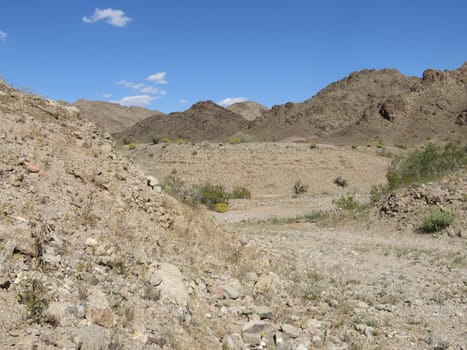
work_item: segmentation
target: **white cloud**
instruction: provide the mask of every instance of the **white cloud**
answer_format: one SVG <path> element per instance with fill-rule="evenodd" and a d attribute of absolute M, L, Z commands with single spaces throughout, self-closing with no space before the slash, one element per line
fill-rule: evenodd
<path fill-rule="evenodd" d="M 180 99 L 179 102 L 181 104 L 187 104 L 188 102 L 188 100 L 184 99 Z"/>
<path fill-rule="evenodd" d="M 138 90 L 142 93 L 147 94 L 162 95 L 166 95 L 166 91 L 164 90 L 162 90 L 156 87 L 150 86 L 145 86 Z"/>
<path fill-rule="evenodd" d="M 152 74 L 145 80 L 151 81 L 158 84 L 166 84 L 168 83 L 166 79 L 165 80 L 166 72 L 159 72 L 157 73 Z"/>
<path fill-rule="evenodd" d="M 115 10 L 110 8 L 106 9 L 100 9 L 96 8 L 94 14 L 90 17 L 85 16 L 81 19 L 85 23 L 95 23 L 101 20 L 105 20 L 106 23 L 117 27 L 125 27 L 132 19 L 126 16 L 125 15 L 124 11 L 120 10 Z"/>
<path fill-rule="evenodd" d="M 106 93 L 102 94 L 102 97 L 107 98 L 113 97 L 112 96 L 112 94 L 110 93 Z"/>
<path fill-rule="evenodd" d="M 148 86 L 143 83 L 137 83 L 124 80 L 121 80 L 116 83 L 116 85 L 134 89 L 135 90 L 143 94 L 164 95 L 166 95 L 166 91 L 153 86 Z"/>
<path fill-rule="evenodd" d="M 222 106 L 227 107 L 235 103 L 243 102 L 248 101 L 248 99 L 243 97 L 239 97 L 235 98 L 226 98 L 223 100 L 218 102 L 218 104 Z"/>
<path fill-rule="evenodd" d="M 7 38 L 7 33 L 1 30 L 0 31 L 0 43 L 5 43 Z"/>
<path fill-rule="evenodd" d="M 126 96 L 120 99 L 120 100 L 113 101 L 111 102 L 116 103 L 125 106 L 135 106 L 144 107 L 148 106 L 151 102 L 160 98 L 159 96 L 141 95 L 136 95 L 134 96 Z"/>
<path fill-rule="evenodd" d="M 144 84 L 140 83 L 136 83 L 124 80 L 121 80 L 116 83 L 116 84 L 120 86 L 123 86 L 128 88 L 132 88 L 136 90 L 139 90 L 144 87 Z"/>

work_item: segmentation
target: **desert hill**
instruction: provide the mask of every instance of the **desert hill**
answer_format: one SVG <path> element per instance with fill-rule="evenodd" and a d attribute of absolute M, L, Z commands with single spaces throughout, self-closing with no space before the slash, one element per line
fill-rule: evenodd
<path fill-rule="evenodd" d="M 293 136 L 297 136 L 329 142 L 359 143 L 377 139 L 387 143 L 401 143 L 414 144 L 421 143 L 428 139 L 433 140 L 463 140 L 467 135 L 465 117 L 467 106 L 467 63 L 457 70 L 449 71 L 426 70 L 421 78 L 405 76 L 396 70 L 389 69 L 377 70 L 364 70 L 352 73 L 347 77 L 326 87 L 315 96 L 301 103 L 288 103 L 274 107 L 268 112 L 253 122 L 253 127 L 249 132 L 264 141 L 274 139 L 278 140 Z"/>
<path fill-rule="evenodd" d="M 193 141 L 225 141 L 230 136 L 239 132 L 247 134 L 257 141 L 276 141 L 297 138 L 334 144 L 345 144 L 378 143 L 415 145 L 433 141 L 459 141 L 467 138 L 467 63 L 458 69 L 450 71 L 424 70 L 422 78 L 406 76 L 394 69 L 366 69 L 353 73 L 341 80 L 330 84 L 313 97 L 301 103 L 289 103 L 274 106 L 271 110 L 254 102 L 244 102 L 235 104 L 226 109 L 221 107 L 210 101 L 199 102 L 185 112 L 173 113 L 168 116 L 153 116 L 115 135 L 118 140 L 132 140 L 136 142 L 150 142 L 154 136 L 168 136 Z"/>
<path fill-rule="evenodd" d="M 274 143 L 218 144 L 150 144 L 121 147 L 108 134 L 80 116 L 77 108 L 20 92 L 0 83 L 0 271 L 0 349 L 195 349 L 405 349 L 410 348 L 465 349 L 465 293 L 466 267 L 465 222 L 467 178 L 464 169 L 443 180 L 390 194 L 366 212 L 370 186 L 384 183 L 390 156 L 378 148 Z M 184 206 L 162 191 L 165 174 L 174 179 L 172 192 L 200 198 L 197 191 L 184 192 L 184 185 L 200 182 L 223 183 L 230 189 L 238 185 L 250 187 L 253 199 L 232 199 L 229 212 L 208 214 L 201 206 Z M 427 211 L 439 205 L 456 213 L 451 227 L 434 235 L 414 233 Z M 298 179 L 306 186 L 306 192 L 295 190 Z M 399 147 L 387 147 L 390 152 L 407 152 Z M 152 174 L 143 174 L 138 163 Z"/>
<path fill-rule="evenodd" d="M 210 349 L 206 321 L 194 323 L 191 319 L 201 319 L 214 310 L 197 296 L 190 297 L 189 284 L 202 271 L 215 271 L 217 284 L 224 279 L 225 261 L 233 249 L 228 242 L 236 242 L 235 236 L 225 240 L 223 231 L 161 192 L 156 179 L 148 177 L 128 160 L 116 153 L 110 136 L 80 116 L 77 108 L 20 92 L 0 83 L 0 185 L 2 189 L 0 199 L 0 348 L 39 349 L 170 349 L 179 348 Z"/>
<path fill-rule="evenodd" d="M 128 107 L 113 103 L 97 101 L 91 101 L 80 99 L 73 104 L 80 109 L 81 116 L 91 121 L 100 128 L 110 133 L 113 133 L 123 131 L 137 122 L 153 115 L 163 115 L 163 113 L 153 110 L 137 107 Z"/>
<path fill-rule="evenodd" d="M 227 109 L 231 111 L 241 115 L 247 120 L 251 121 L 263 115 L 268 109 L 268 108 L 256 102 L 252 101 L 246 101 L 244 102 L 240 102 L 230 105 Z"/>
<path fill-rule="evenodd" d="M 213 141 L 224 141 L 236 132 L 247 128 L 249 122 L 240 115 L 224 108 L 211 101 L 203 101 L 195 104 L 187 110 L 183 112 L 178 112 L 167 115 L 156 115 L 139 122 L 122 132 L 114 134 L 115 138 L 121 142 L 128 140 L 139 143 L 151 143 L 154 137 L 159 137 L 167 136 L 174 140 L 178 138 L 182 138 L 187 141 L 197 142 L 206 140 Z"/>

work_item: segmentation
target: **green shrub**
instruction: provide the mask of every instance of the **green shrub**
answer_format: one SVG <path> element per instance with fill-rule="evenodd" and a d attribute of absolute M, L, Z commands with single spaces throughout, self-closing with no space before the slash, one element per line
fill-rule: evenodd
<path fill-rule="evenodd" d="M 137 144 L 135 143 L 132 143 L 128 144 L 128 149 L 131 150 L 135 149 L 137 148 Z"/>
<path fill-rule="evenodd" d="M 229 194 L 225 190 L 224 186 L 220 185 L 214 185 L 209 183 L 205 183 L 205 184 L 198 186 L 200 193 L 201 197 L 200 199 L 201 203 L 206 205 L 210 210 L 215 209 L 216 204 L 221 203 L 228 204 L 229 198 Z"/>
<path fill-rule="evenodd" d="M 467 165 L 467 147 L 463 147 L 458 144 L 450 143 L 443 148 L 430 143 L 422 150 L 416 151 L 404 158 L 397 158 L 393 160 L 387 174 L 388 184 L 390 190 L 392 190 L 415 183 L 424 182 L 457 170 L 463 166 Z"/>
<path fill-rule="evenodd" d="M 235 199 L 250 199 L 251 197 L 251 193 L 246 187 L 238 186 L 236 187 L 235 187 L 230 196 L 230 198 Z"/>
<path fill-rule="evenodd" d="M 445 210 L 441 208 L 437 207 L 429 212 L 424 218 L 421 228 L 422 232 L 431 233 L 438 232 L 449 226 L 453 222 L 455 218 L 455 213 L 450 210 Z"/>
<path fill-rule="evenodd" d="M 184 144 L 186 143 L 185 139 L 181 138 L 177 138 L 175 142 L 175 143 L 181 145 L 179 144 Z"/>
<path fill-rule="evenodd" d="M 152 139 L 152 143 L 154 144 L 158 144 L 160 140 L 159 139 L 157 136 L 153 136 Z"/>
<path fill-rule="evenodd" d="M 169 136 L 166 136 L 162 137 L 160 141 L 166 144 L 172 143 L 172 141 L 170 137 Z"/>
<path fill-rule="evenodd" d="M 254 137 L 251 135 L 241 132 L 237 132 L 229 138 L 229 143 L 234 144 L 250 142 L 252 142 L 254 141 Z"/>
<path fill-rule="evenodd" d="M 36 279 L 29 281 L 25 281 L 22 290 L 18 295 L 18 301 L 21 303 L 26 305 L 26 318 L 38 323 L 43 320 L 44 315 L 43 314 L 47 306 L 47 302 L 45 298 L 45 294 L 46 290 L 42 282 Z"/>
<path fill-rule="evenodd" d="M 311 148 L 309 149 L 314 149 L 318 148 L 318 144 L 315 142 L 310 142 L 309 147 Z"/>
<path fill-rule="evenodd" d="M 229 143 L 232 144 L 238 144 L 242 142 L 242 140 L 238 137 L 233 136 L 229 138 Z"/>
<path fill-rule="evenodd" d="M 361 204 L 356 201 L 353 197 L 354 196 L 343 196 L 333 202 L 341 209 L 346 210 L 353 210 L 361 208 Z"/>

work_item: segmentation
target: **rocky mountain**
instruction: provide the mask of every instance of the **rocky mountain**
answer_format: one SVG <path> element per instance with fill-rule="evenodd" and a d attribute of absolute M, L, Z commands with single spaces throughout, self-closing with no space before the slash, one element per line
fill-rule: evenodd
<path fill-rule="evenodd" d="M 262 116 L 268 109 L 268 108 L 256 102 L 250 101 L 246 101 L 244 102 L 240 102 L 230 105 L 227 109 L 231 111 L 241 115 L 247 120 L 251 121 Z"/>
<path fill-rule="evenodd" d="M 151 143 L 154 138 L 167 136 L 173 140 L 178 138 L 182 138 L 187 141 L 197 142 L 206 140 L 213 141 L 225 141 L 236 132 L 248 128 L 248 122 L 240 115 L 224 108 L 211 101 L 203 101 L 195 104 L 187 110 L 183 112 L 178 112 L 167 115 L 158 115 L 152 116 L 141 121 L 124 131 L 119 133 L 115 133 L 114 136 L 118 141 L 122 142 L 126 140 L 141 143 Z"/>
<path fill-rule="evenodd" d="M 134 124 L 150 116 L 157 115 L 163 115 L 163 113 L 153 110 L 137 107 L 128 107 L 113 103 L 97 101 L 91 101 L 80 99 L 73 104 L 80 109 L 81 116 L 91 121 L 100 128 L 110 133 L 121 132 Z"/>
<path fill-rule="evenodd" d="M 250 133 L 256 136 L 258 140 L 279 140 L 293 136 L 298 136 L 330 142 L 366 142 L 377 139 L 383 142 L 415 144 L 430 140 L 460 140 L 465 139 L 467 132 L 465 116 L 467 107 L 467 63 L 455 71 L 426 70 L 421 78 L 405 76 L 396 70 L 389 69 L 377 70 L 364 70 L 352 73 L 347 77 L 326 87 L 315 96 L 301 103 L 288 103 L 274 107 L 262 116 L 254 121 Z"/>

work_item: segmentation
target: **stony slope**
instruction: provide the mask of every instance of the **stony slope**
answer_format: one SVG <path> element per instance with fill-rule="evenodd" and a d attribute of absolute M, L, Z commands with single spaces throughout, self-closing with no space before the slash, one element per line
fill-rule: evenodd
<path fill-rule="evenodd" d="M 101 129 L 110 133 L 120 132 L 140 121 L 153 115 L 163 115 L 163 113 L 153 110 L 137 107 L 128 107 L 113 103 L 97 101 L 91 101 L 80 99 L 73 104 L 80 109 L 81 116 L 91 121 Z"/>
<path fill-rule="evenodd" d="M 207 140 L 212 141 L 225 141 L 236 132 L 246 128 L 249 123 L 240 115 L 230 111 L 218 105 L 211 101 L 203 101 L 195 104 L 187 110 L 183 112 L 178 112 L 163 116 L 152 116 L 140 122 L 120 133 L 114 134 L 115 138 L 121 142 L 125 140 L 129 140 L 139 143 L 150 143 L 154 137 L 159 137 L 167 136 L 174 140 L 178 138 L 194 142 Z"/>
<path fill-rule="evenodd" d="M 251 121 L 263 115 L 268 109 L 268 108 L 256 102 L 250 101 L 244 101 L 246 102 L 241 102 L 230 105 L 227 109 L 231 111 L 241 115 L 247 120 Z"/>
<path fill-rule="evenodd" d="M 236 241 L 223 238 L 224 231 L 161 193 L 154 179 L 147 180 L 146 176 L 130 162 L 115 153 L 112 141 L 91 123 L 79 117 L 77 109 L 41 99 L 33 95 L 24 95 L 0 83 L 0 182 L 1 186 L 0 209 L 0 348 L 39 349 L 159 349 L 188 348 L 209 349 L 212 341 L 205 312 L 212 312 L 205 298 L 190 293 L 189 284 L 211 270 L 203 281 L 211 285 L 209 273 L 214 273 L 218 281 L 228 280 L 225 264 Z M 220 327 L 216 339 L 218 346 L 222 336 Z"/>
<path fill-rule="evenodd" d="M 466 138 L 467 132 L 464 114 L 467 107 L 467 63 L 457 70 L 447 71 L 426 70 L 422 78 L 408 77 L 395 70 L 386 69 L 380 70 L 364 70 L 353 73 L 341 80 L 331 84 L 312 98 L 302 103 L 275 106 L 260 118 L 254 121 L 254 126 L 249 132 L 257 136 L 259 140 L 283 139 L 292 136 L 298 136 L 330 142 L 365 142 L 376 138 L 388 143 L 403 143 L 414 144 L 423 142 L 428 138 L 439 140 L 447 138 L 451 140 Z"/>

